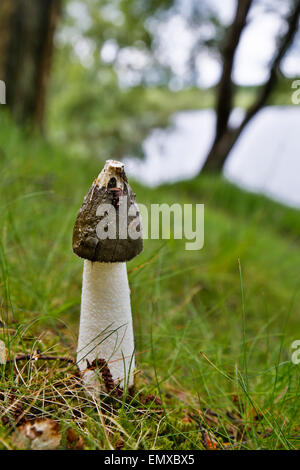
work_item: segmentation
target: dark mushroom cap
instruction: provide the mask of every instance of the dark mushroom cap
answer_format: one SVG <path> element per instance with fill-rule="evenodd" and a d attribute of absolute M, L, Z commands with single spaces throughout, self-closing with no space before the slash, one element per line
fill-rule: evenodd
<path fill-rule="evenodd" d="M 141 217 L 135 200 L 135 196 L 128 182 L 124 169 L 124 165 L 120 162 L 108 159 L 102 171 L 94 182 L 85 197 L 76 219 L 73 232 L 73 252 L 80 257 L 91 261 L 102 262 L 126 262 L 138 255 L 143 248 Z M 115 210 L 116 217 L 114 218 L 116 224 L 115 231 L 116 235 L 115 239 L 108 238 L 100 239 L 97 234 L 97 225 L 105 217 L 106 213 L 104 210 L 104 216 L 96 214 L 103 204 L 110 204 Z M 129 209 L 134 209 L 135 215 L 128 215 L 127 220 L 127 226 L 133 223 L 140 234 L 139 238 L 133 239 L 127 234 L 127 238 L 119 238 L 119 226 L 121 219 L 121 203 L 127 205 L 127 214 Z"/>

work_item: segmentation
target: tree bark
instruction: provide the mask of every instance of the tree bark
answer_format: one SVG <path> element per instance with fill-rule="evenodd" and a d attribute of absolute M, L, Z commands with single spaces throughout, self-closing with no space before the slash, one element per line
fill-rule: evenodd
<path fill-rule="evenodd" d="M 239 39 L 246 24 L 247 15 L 251 6 L 251 0 L 246 6 L 246 2 L 238 2 L 236 17 L 229 32 L 227 40 L 231 45 L 230 49 L 231 53 L 228 58 L 224 52 L 223 67 L 223 71 L 219 86 L 216 111 L 217 115 L 217 120 L 215 138 L 204 165 L 201 171 L 216 172 L 221 171 L 228 156 L 243 130 L 260 109 L 266 104 L 278 81 L 279 69 L 281 62 L 292 43 L 297 32 L 298 28 L 300 13 L 300 0 L 295 0 L 294 7 L 286 20 L 288 26 L 286 32 L 279 40 L 278 48 L 270 65 L 270 70 L 268 79 L 260 89 L 256 100 L 248 110 L 240 126 L 234 129 L 229 126 L 229 118 L 233 108 L 233 92 L 234 88 L 231 77 L 234 58 L 238 43 L 237 39 L 237 34 L 232 31 L 239 30 Z M 244 3 L 244 10 L 239 12 L 239 3 Z M 237 18 L 243 14 L 244 16 L 244 21 Z M 234 24 L 239 23 L 239 28 Z"/>
<path fill-rule="evenodd" d="M 18 123 L 24 124 L 28 123 L 42 129 L 45 106 L 45 100 L 53 48 L 54 33 L 60 9 L 60 0 L 1 0 L 0 13 L 0 27 L 5 33 L 0 45 L 1 58 L 0 63 L 0 78 L 6 82 L 7 104 L 13 116 Z"/>
<path fill-rule="evenodd" d="M 223 133 L 227 130 L 230 114 L 232 109 L 232 105 L 234 88 L 232 80 L 232 73 L 235 55 L 243 30 L 246 25 L 247 16 L 253 0 L 242 0 L 237 2 L 237 7 L 234 20 L 228 31 L 228 34 L 225 40 L 222 56 L 223 69 L 221 79 L 218 87 L 217 98 L 217 104 L 216 109 L 217 113 L 216 140 L 222 137 Z"/>
<path fill-rule="evenodd" d="M 216 106 L 216 128 L 214 141 L 206 160 L 202 171 L 217 172 L 221 171 L 223 164 L 237 137 L 234 131 L 229 128 L 229 120 L 233 105 L 234 85 L 232 79 L 232 73 L 236 51 L 243 31 L 246 25 L 248 14 L 252 4 L 253 0 L 243 0 L 237 2 L 237 7 L 235 17 L 226 37 L 222 54 L 222 74 L 217 91 Z"/>
<path fill-rule="evenodd" d="M 233 129 L 229 128 L 219 136 L 218 139 L 215 139 L 207 157 L 205 164 L 201 172 L 206 171 L 204 172 L 216 173 L 220 172 L 227 156 L 233 147 L 239 135 L 239 129 Z"/>

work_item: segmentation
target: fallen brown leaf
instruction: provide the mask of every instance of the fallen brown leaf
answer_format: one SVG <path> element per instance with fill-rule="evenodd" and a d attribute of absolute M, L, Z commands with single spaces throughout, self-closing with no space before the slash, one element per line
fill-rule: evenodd
<path fill-rule="evenodd" d="M 123 438 L 120 436 L 116 443 L 115 448 L 117 450 L 122 450 L 124 446 L 125 443 Z"/>
<path fill-rule="evenodd" d="M 204 447 L 208 450 L 217 450 L 219 449 L 219 445 L 217 441 L 213 436 L 211 432 L 210 433 L 205 429 L 201 430 Z"/>
<path fill-rule="evenodd" d="M 84 442 L 81 436 L 80 436 L 75 432 L 73 428 L 69 428 L 67 431 L 67 436 L 66 434 L 67 442 L 67 447 L 74 450 L 83 450 L 84 448 Z"/>

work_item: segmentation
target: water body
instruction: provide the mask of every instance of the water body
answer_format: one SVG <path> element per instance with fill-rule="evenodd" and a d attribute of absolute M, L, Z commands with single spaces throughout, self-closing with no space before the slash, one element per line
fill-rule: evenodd
<path fill-rule="evenodd" d="M 291 206 L 300 208 L 300 107 L 296 106 L 282 107 L 264 107 L 246 128 L 228 158 L 224 171 L 225 178 L 246 189 L 265 194 L 270 197 Z M 215 125 L 215 114 L 213 110 L 206 110 L 181 112 L 174 115 L 169 128 L 154 130 L 145 141 L 143 145 L 145 160 L 130 158 L 125 159 L 128 174 L 149 186 L 157 186 L 164 183 L 193 178 L 201 169 L 208 151 L 212 143 Z M 238 124 L 243 115 L 242 110 L 236 109 L 231 117 L 232 124 Z"/>

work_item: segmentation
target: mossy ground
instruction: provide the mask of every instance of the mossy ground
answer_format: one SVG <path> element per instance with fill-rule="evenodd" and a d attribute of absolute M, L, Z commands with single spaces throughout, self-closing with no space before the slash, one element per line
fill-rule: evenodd
<path fill-rule="evenodd" d="M 131 182 L 138 201 L 145 203 L 205 203 L 205 247 L 199 252 L 184 250 L 185 240 L 146 240 L 144 252 L 128 265 L 132 296 L 138 372 L 136 394 L 127 401 L 107 396 L 96 402 L 85 394 L 76 375 L 76 366 L 56 361 L 20 361 L 0 366 L 1 380 L 0 411 L 5 414 L 11 404 L 9 421 L 0 422 L 0 448 L 5 449 L 15 448 L 12 436 L 19 418 L 49 417 L 59 422 L 63 437 L 61 447 L 68 447 L 67 430 L 71 427 L 82 439 L 84 449 L 122 448 L 127 449 L 199 449 L 216 447 L 230 449 L 293 449 L 299 447 L 299 367 L 291 362 L 291 342 L 299 338 L 299 268 L 300 264 L 299 213 L 259 196 L 246 193 L 221 179 L 204 177 L 152 190 Z M 20 354 L 35 354 L 75 357 L 79 317 L 82 261 L 72 254 L 71 241 L 73 224 L 83 197 L 103 164 L 94 158 L 85 159 L 36 139 L 28 138 L 3 118 L 0 130 L 1 195 L 0 230 L 1 337 L 11 359 Z M 161 406 L 152 401 L 145 404 L 142 396 L 150 393 L 162 399 Z M 22 414 L 16 415 L 16 403 L 21 404 Z"/>

